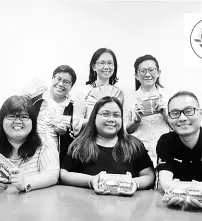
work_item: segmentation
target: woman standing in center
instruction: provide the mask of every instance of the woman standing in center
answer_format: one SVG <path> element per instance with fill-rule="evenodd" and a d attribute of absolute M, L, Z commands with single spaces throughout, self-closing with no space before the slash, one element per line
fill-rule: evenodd
<path fill-rule="evenodd" d="M 124 99 L 123 92 L 117 87 L 114 85 L 118 82 L 117 73 L 117 60 L 115 55 L 113 51 L 109 49 L 105 48 L 99 48 L 93 55 L 90 62 L 89 69 L 90 67 L 89 79 L 86 83 L 86 87 L 82 88 L 82 93 L 83 94 L 79 95 L 82 105 L 80 116 L 77 118 L 83 118 L 83 120 L 79 122 L 81 123 L 77 128 L 77 133 L 79 133 L 82 126 L 85 126 L 88 120 L 96 101 L 105 96 L 113 96 L 117 97 L 122 104 L 123 104 Z"/>

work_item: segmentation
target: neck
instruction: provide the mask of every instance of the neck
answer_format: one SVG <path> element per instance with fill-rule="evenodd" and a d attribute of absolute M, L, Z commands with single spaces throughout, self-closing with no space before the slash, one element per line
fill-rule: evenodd
<path fill-rule="evenodd" d="M 98 79 L 94 82 L 96 83 L 96 87 L 104 85 L 108 85 L 109 83 L 109 79 L 104 80 Z"/>
<path fill-rule="evenodd" d="M 141 88 L 143 92 L 151 92 L 149 93 L 154 92 L 157 90 L 157 89 L 155 85 L 151 86 L 146 86 L 142 87 L 141 85 Z"/>
<path fill-rule="evenodd" d="M 65 96 L 63 97 L 55 95 L 52 91 L 50 93 L 51 97 L 55 102 L 60 103 L 65 101 L 65 99 L 69 96 Z"/>
<path fill-rule="evenodd" d="M 8 142 L 12 145 L 13 149 L 12 150 L 11 159 L 15 159 L 19 158 L 18 153 L 19 148 L 25 141 L 26 140 L 21 141 L 23 140 L 14 140 L 10 138 L 8 138 Z"/>
<path fill-rule="evenodd" d="M 103 137 L 98 134 L 96 138 L 96 144 L 101 145 L 99 146 L 110 147 L 114 147 L 117 142 L 118 138 L 118 136 L 116 136 L 112 138 L 107 138 Z"/>
<path fill-rule="evenodd" d="M 179 136 L 181 140 L 185 145 L 191 149 L 195 146 L 198 141 L 200 132 L 200 131 L 199 129 L 196 133 L 184 136 Z"/>

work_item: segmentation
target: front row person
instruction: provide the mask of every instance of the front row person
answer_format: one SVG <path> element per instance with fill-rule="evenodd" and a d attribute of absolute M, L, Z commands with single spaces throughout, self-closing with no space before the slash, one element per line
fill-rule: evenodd
<path fill-rule="evenodd" d="M 20 191 L 30 191 L 30 190 L 42 188 L 56 184 L 58 180 L 59 172 L 59 155 L 57 149 L 46 142 L 42 147 L 41 141 L 37 133 L 37 119 L 34 107 L 32 103 L 28 98 L 14 95 L 7 99 L 2 106 L 0 113 L 0 143 L 1 163 L 3 162 L 2 155 L 10 160 L 16 167 L 10 171 L 12 173 L 5 172 L 5 168 L 1 166 L 0 179 L 0 189 L 7 189 L 9 182 Z"/>
<path fill-rule="evenodd" d="M 200 108 L 199 102 L 197 98 L 193 93 L 186 91 L 180 91 L 171 97 L 168 102 L 168 119 L 173 130 L 173 131 L 166 134 L 162 135 L 158 142 L 156 151 L 157 149 L 158 162 L 157 169 L 159 173 L 159 183 L 161 188 L 165 191 L 172 187 L 174 183 L 173 179 L 178 179 L 181 181 L 191 181 L 193 180 L 202 182 L 202 130 L 201 126 L 202 112 Z M 182 197 L 173 197 L 164 199 L 168 204 L 172 204 L 182 206 L 186 203 L 187 204 L 196 207 L 202 208 L 202 203 L 196 200 L 191 197 L 187 197 L 185 203 Z"/>
<path fill-rule="evenodd" d="M 123 110 L 121 104 L 117 98 L 106 96 L 99 100 L 94 107 L 88 122 L 85 128 L 82 132 L 73 142 L 68 149 L 68 153 L 65 157 L 63 163 L 60 174 L 60 178 L 61 184 L 92 188 L 96 193 L 103 194 L 109 193 L 109 191 L 101 190 L 98 187 L 98 181 L 100 172 L 105 171 L 112 174 L 124 174 L 129 171 L 132 175 L 133 187 L 129 193 L 121 192 L 123 194 L 131 195 L 138 189 L 148 189 L 154 186 L 155 178 L 153 164 L 142 142 L 133 136 L 125 134 L 123 126 Z"/>

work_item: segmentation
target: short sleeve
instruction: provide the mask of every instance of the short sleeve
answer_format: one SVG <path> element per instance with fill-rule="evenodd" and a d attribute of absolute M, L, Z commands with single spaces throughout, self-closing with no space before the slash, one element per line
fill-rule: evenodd
<path fill-rule="evenodd" d="M 54 145 L 50 145 L 52 144 L 46 142 L 42 147 L 40 155 L 39 160 L 40 171 L 45 171 L 57 169 L 59 170 L 59 154 L 57 149 Z"/>
<path fill-rule="evenodd" d="M 163 170 L 167 170 L 171 172 L 173 172 L 173 168 L 172 163 L 173 161 L 171 153 L 171 143 L 168 138 L 168 134 L 166 134 L 161 136 L 157 143 L 156 151 L 157 155 L 157 170 L 159 171 Z M 170 149 L 169 147 L 170 145 Z"/>
<path fill-rule="evenodd" d="M 73 159 L 71 155 L 68 155 L 66 154 L 63 161 L 61 168 L 62 169 L 64 169 L 70 172 L 79 172 L 78 169 L 78 160 Z"/>
<path fill-rule="evenodd" d="M 148 154 L 148 152 L 144 146 L 145 145 L 141 142 L 140 150 L 140 154 L 138 156 L 135 160 L 135 167 L 137 171 L 138 172 L 139 172 L 147 168 L 152 167 L 153 169 L 153 166 L 154 168 L 153 163 Z"/>

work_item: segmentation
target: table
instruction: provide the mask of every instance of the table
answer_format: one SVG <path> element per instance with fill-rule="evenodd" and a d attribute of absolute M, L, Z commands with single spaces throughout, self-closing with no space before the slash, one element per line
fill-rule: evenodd
<path fill-rule="evenodd" d="M 201 221 L 202 217 L 202 211 L 183 211 L 179 208 L 168 208 L 161 200 L 162 195 L 159 192 L 152 190 L 137 191 L 132 197 L 112 196 L 96 195 L 93 190 L 83 188 L 58 185 L 51 187 L 33 191 L 26 193 L 20 193 L 11 185 L 6 191 L 0 190 L 0 221 L 59 221 L 128 221 L 181 221 L 179 220 L 188 221 Z"/>

